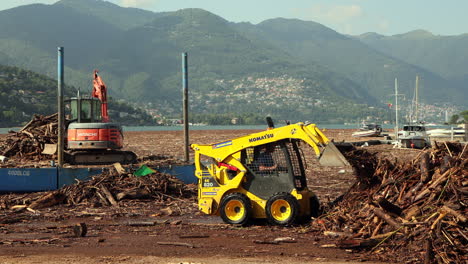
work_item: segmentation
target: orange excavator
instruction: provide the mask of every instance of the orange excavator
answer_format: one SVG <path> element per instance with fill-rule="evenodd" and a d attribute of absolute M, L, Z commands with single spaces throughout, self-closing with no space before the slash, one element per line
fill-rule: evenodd
<path fill-rule="evenodd" d="M 107 87 L 99 75 L 97 70 L 94 71 L 93 88 L 91 96 L 81 96 L 79 90 L 77 96 L 69 99 L 70 115 L 71 118 L 67 128 L 67 150 L 66 161 L 71 164 L 106 164 L 118 162 L 125 164 L 136 162 L 137 157 L 136 154 L 130 151 L 122 151 L 123 143 L 123 135 L 122 128 L 119 124 L 110 122 L 108 113 L 107 100 Z"/>

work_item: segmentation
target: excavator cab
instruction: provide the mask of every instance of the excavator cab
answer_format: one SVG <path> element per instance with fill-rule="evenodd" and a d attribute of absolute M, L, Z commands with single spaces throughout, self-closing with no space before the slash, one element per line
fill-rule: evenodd
<path fill-rule="evenodd" d="M 81 97 L 78 92 L 78 97 L 74 97 L 69 100 L 70 114 L 70 123 L 67 129 L 68 149 L 84 149 L 95 150 L 118 149 L 122 148 L 123 144 L 122 130 L 120 125 L 113 123 L 107 123 L 103 122 L 101 112 L 101 102 L 99 99 L 90 97 Z"/>
<path fill-rule="evenodd" d="M 130 163 L 136 161 L 136 155 L 132 152 L 119 150 L 123 147 L 123 135 L 122 128 L 119 124 L 110 122 L 104 122 L 102 114 L 102 103 L 98 98 L 90 97 L 83 97 L 79 94 L 67 101 L 69 110 L 69 116 L 70 120 L 67 129 L 67 161 L 72 164 L 105 164 L 117 162 L 124 163 Z"/>
<path fill-rule="evenodd" d="M 102 122 L 101 109 L 101 103 L 99 99 L 95 98 L 83 98 L 79 96 L 78 97 L 74 97 L 69 100 L 70 110 L 70 119 L 75 120 L 79 123 L 83 123 Z"/>

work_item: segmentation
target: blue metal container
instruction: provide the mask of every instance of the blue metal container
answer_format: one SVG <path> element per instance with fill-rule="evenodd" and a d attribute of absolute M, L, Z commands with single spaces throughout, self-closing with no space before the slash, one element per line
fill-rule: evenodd
<path fill-rule="evenodd" d="M 2 168 L 0 171 L 0 192 L 27 192 L 44 191 L 53 190 L 57 189 L 58 177 L 58 172 L 57 168 Z"/>
<path fill-rule="evenodd" d="M 176 177 L 182 181 L 186 184 L 196 184 L 198 180 L 194 173 L 195 171 L 195 166 L 193 165 L 175 165 L 177 166 L 172 166 L 156 167 L 155 169 L 160 172 L 170 174 Z"/>
<path fill-rule="evenodd" d="M 0 193 L 11 192 L 31 192 L 55 190 L 67 185 L 76 184 L 77 180 L 82 181 L 88 180 L 93 176 L 103 172 L 103 168 L 62 168 L 53 167 L 49 168 L 0 168 Z M 194 165 L 181 165 L 176 166 L 167 166 L 155 168 L 157 171 L 173 175 L 187 184 L 196 183 L 198 179 L 194 176 Z"/>
<path fill-rule="evenodd" d="M 59 175 L 57 188 L 60 188 L 66 185 L 70 185 L 78 182 L 77 180 L 81 181 L 85 181 L 91 179 L 92 176 L 103 173 L 102 172 L 102 168 L 58 168 Z"/>

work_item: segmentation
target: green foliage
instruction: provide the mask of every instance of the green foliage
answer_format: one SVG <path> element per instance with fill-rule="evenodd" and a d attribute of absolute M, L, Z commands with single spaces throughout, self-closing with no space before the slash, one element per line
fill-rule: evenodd
<path fill-rule="evenodd" d="M 462 111 L 460 114 L 460 115 L 464 120 L 464 122 L 468 122 L 468 110 L 464 110 L 466 111 Z"/>
<path fill-rule="evenodd" d="M 455 124 L 464 123 L 468 122 L 468 110 L 464 110 L 466 111 L 463 111 L 458 114 L 456 114 L 452 115 L 449 121 L 450 124 Z"/>
<path fill-rule="evenodd" d="M 57 81 L 42 75 L 16 67 L 4 66 L 0 65 L 0 127 L 18 126 L 30 120 L 33 114 L 49 115 L 53 113 L 57 112 Z M 108 107 L 112 110 L 111 119 L 125 125 L 134 125 L 153 124 L 154 122 L 151 117 L 142 110 L 133 107 L 124 102 L 115 102 L 111 99 Z M 66 97 L 73 96 L 76 88 L 68 86 L 64 87 Z M 124 118 L 120 118 L 120 111 L 130 114 Z"/>
<path fill-rule="evenodd" d="M 209 125 L 250 125 L 265 124 L 265 116 L 257 114 L 249 113 L 238 114 L 232 113 L 228 113 L 224 114 L 195 114 L 190 116 L 191 123 L 201 123 Z"/>
<path fill-rule="evenodd" d="M 455 115 L 452 115 L 449 121 L 449 124 L 458 124 L 458 121 L 460 117 L 458 114 L 453 114 Z"/>
<path fill-rule="evenodd" d="M 123 125 L 132 126 L 155 125 L 154 119 L 150 116 L 143 110 L 140 108 L 129 105 L 127 102 L 111 100 L 108 105 L 110 112 L 110 118 L 112 122 L 118 123 Z"/>
<path fill-rule="evenodd" d="M 71 8 L 86 15 L 92 14 L 92 15 L 100 18 L 107 23 L 112 24 L 120 28 L 124 29 L 128 29 L 134 27 L 143 25 L 149 22 L 153 19 L 159 15 L 152 12 L 134 8 L 121 8 L 118 6 L 109 2 L 103 1 L 101 3 L 97 4 L 95 0 L 62 0 L 55 3 L 55 5 L 63 5 Z"/>

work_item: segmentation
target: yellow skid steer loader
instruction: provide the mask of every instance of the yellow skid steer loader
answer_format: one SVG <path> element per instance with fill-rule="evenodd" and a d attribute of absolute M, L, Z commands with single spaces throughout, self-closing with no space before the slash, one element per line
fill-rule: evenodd
<path fill-rule="evenodd" d="M 251 218 L 265 218 L 271 223 L 277 225 L 290 225 L 301 219 L 307 219 L 318 214 L 319 202 L 316 196 L 308 189 L 306 180 L 303 155 L 298 146 L 299 141 L 305 142 L 313 148 L 321 164 L 325 166 L 349 166 L 347 160 L 330 140 L 313 124 L 296 123 L 274 129 L 272 119 L 267 119 L 269 126 L 268 130 L 214 144 L 206 145 L 191 144 L 192 148 L 195 152 L 195 173 L 198 178 L 198 204 L 201 211 L 210 215 L 220 215 L 224 222 L 232 224 L 246 224 Z"/>

